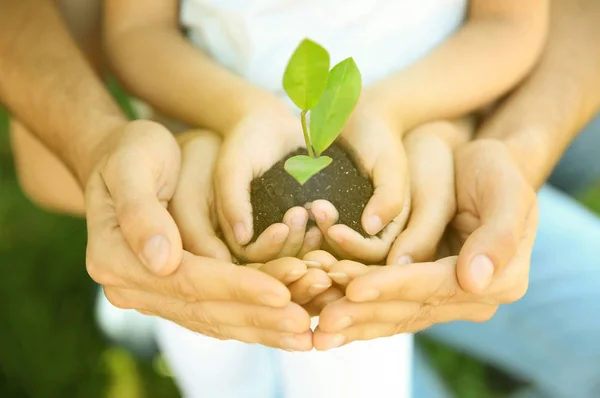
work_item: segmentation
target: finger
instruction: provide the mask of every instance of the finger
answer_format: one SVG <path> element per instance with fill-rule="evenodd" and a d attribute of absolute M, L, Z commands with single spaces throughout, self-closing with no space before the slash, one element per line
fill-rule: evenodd
<path fill-rule="evenodd" d="M 394 240 L 398 235 L 403 225 L 403 221 L 396 222 L 395 220 L 388 224 L 379 236 L 365 237 L 345 225 L 339 224 L 335 225 L 338 218 L 338 213 L 334 206 L 329 202 L 324 200 L 319 200 L 312 203 L 311 210 L 315 216 L 315 219 L 319 228 L 323 233 L 329 248 L 342 258 L 353 259 L 371 263 L 379 263 L 384 260 Z M 404 218 L 403 214 L 398 218 Z"/>
<path fill-rule="evenodd" d="M 340 333 L 326 333 L 317 328 L 314 333 L 313 338 L 313 345 L 317 350 L 322 351 L 333 349 L 350 343 L 356 341 L 362 341 L 371 340 L 383 337 L 389 337 L 397 334 L 408 333 L 414 333 L 422 330 L 430 326 L 430 323 L 414 324 L 407 327 L 404 325 L 386 324 L 373 324 L 361 325 L 349 328 Z"/>
<path fill-rule="evenodd" d="M 415 333 L 423 330 L 434 324 L 432 316 L 428 316 L 430 309 L 426 309 L 422 312 L 425 316 L 416 316 L 408 320 L 402 320 L 398 323 L 363 323 L 350 326 L 340 331 L 329 333 L 322 330 L 323 317 L 321 317 L 319 327 L 314 331 L 313 341 L 314 347 L 318 350 L 327 350 L 339 347 L 354 341 L 363 341 L 400 334 L 409 333 Z M 451 305 L 451 308 L 442 307 L 436 311 L 439 315 L 434 323 L 443 323 L 452 321 L 455 319 L 463 319 L 472 320 L 476 322 L 481 322 L 489 320 L 493 315 L 498 307 L 490 306 L 473 305 L 468 307 L 464 304 Z M 330 307 L 326 307 L 325 311 Z"/>
<path fill-rule="evenodd" d="M 461 302 L 486 302 L 493 299 L 492 297 L 474 295 L 463 292 L 458 283 L 455 270 L 456 257 L 449 257 L 430 263 L 417 263 L 405 265 L 389 265 L 372 271 L 351 281 L 346 290 L 346 295 L 348 299 L 354 302 L 383 301 L 396 300 L 409 301 L 434 305 Z"/>
<path fill-rule="evenodd" d="M 290 232 L 289 228 L 286 224 L 278 223 L 269 226 L 257 239 L 256 241 L 245 247 L 241 247 L 236 250 L 239 258 L 246 261 L 259 262 L 268 262 L 278 257 L 285 244 Z"/>
<path fill-rule="evenodd" d="M 312 343 L 312 332 L 310 331 L 300 334 L 296 334 L 284 333 L 249 327 L 217 326 L 208 326 L 203 324 L 190 322 L 180 322 L 170 319 L 168 319 L 188 329 L 207 336 L 222 340 L 234 340 L 251 344 L 260 344 L 264 346 L 291 351 L 309 351 L 313 348 Z"/>
<path fill-rule="evenodd" d="M 173 197 L 178 178 L 180 161 L 179 148 L 170 133 L 160 125 L 145 121 L 138 121 L 129 125 L 119 149 L 112 153 L 100 171 L 114 204 L 120 228 L 128 244 L 150 271 L 158 275 L 167 275 L 173 272 L 181 262 L 182 252 L 182 243 L 177 226 L 164 205 Z"/>
<path fill-rule="evenodd" d="M 291 300 L 296 303 L 303 305 L 314 299 L 318 295 L 324 292 L 331 287 L 332 283 L 331 280 L 323 270 L 312 268 L 314 269 L 309 269 L 305 276 L 304 276 L 297 281 L 288 286 L 291 296 Z"/>
<path fill-rule="evenodd" d="M 404 324 L 408 326 L 412 324 L 428 323 L 442 323 L 460 320 L 479 322 L 488 321 L 496 310 L 498 305 L 492 305 L 476 303 L 468 303 L 450 304 L 435 306 L 427 304 L 403 301 L 374 302 L 366 303 L 354 303 L 344 298 L 324 308 L 320 316 L 319 329 L 327 333 L 336 333 L 351 327 L 363 324 L 380 323 Z"/>
<path fill-rule="evenodd" d="M 387 264 L 407 264 L 413 262 L 430 261 L 434 259 L 437 247 L 443 235 L 446 228 L 456 211 L 456 204 L 454 182 L 454 162 L 451 147 L 437 135 L 452 125 L 440 123 L 433 123 L 414 130 L 405 140 L 405 145 L 409 167 L 411 184 L 412 208 L 407 228 L 401 233 L 394 243 L 387 259 Z"/>
<path fill-rule="evenodd" d="M 332 226 L 328 229 L 327 236 L 328 240 L 335 242 L 336 246 L 344 253 L 344 258 L 355 259 L 365 262 L 376 264 L 384 261 L 395 239 L 400 232 L 401 226 L 393 221 L 386 226 L 381 237 L 373 236 L 364 238 L 361 234 L 345 225 L 340 224 Z"/>
<path fill-rule="evenodd" d="M 214 169 L 220 144 L 219 138 L 214 134 L 200 131 L 187 134 L 179 139 L 183 141 L 182 148 L 182 163 L 178 187 L 169 205 L 169 210 L 180 230 L 184 248 L 195 255 L 217 258 L 227 261 L 231 261 L 231 255 L 226 245 L 217 236 L 215 232 L 215 225 L 212 219 L 211 208 L 213 199 L 213 185 L 212 181 Z"/>
<path fill-rule="evenodd" d="M 307 235 L 306 227 L 308 220 L 308 212 L 305 208 L 296 206 L 290 209 L 286 212 L 283 219 L 283 223 L 287 225 L 289 229 L 289 233 L 280 252 L 278 253 L 278 257 L 288 257 L 297 256 L 303 245 L 306 233 Z"/>
<path fill-rule="evenodd" d="M 306 233 L 303 244 L 298 253 L 297 257 L 304 258 L 308 253 L 319 250 L 321 247 L 323 239 L 323 234 L 317 226 L 312 226 Z"/>
<path fill-rule="evenodd" d="M 307 274 L 308 270 L 305 262 L 294 258 L 281 258 L 269 262 L 265 264 L 258 263 L 254 264 L 248 264 L 247 266 L 257 269 L 271 276 L 275 279 L 287 285 L 295 282 Z"/>
<path fill-rule="evenodd" d="M 361 219 L 364 230 L 370 235 L 375 235 L 381 231 L 387 224 L 393 220 L 400 214 L 404 212 L 407 214 L 411 203 L 405 201 L 405 193 L 409 186 L 407 176 L 408 174 L 405 153 L 400 142 L 393 142 L 387 147 L 383 153 L 379 154 L 372 170 L 372 179 L 374 187 L 374 193 L 365 208 Z"/>
<path fill-rule="evenodd" d="M 331 287 L 324 292 L 316 296 L 314 299 L 302 306 L 308 312 L 310 316 L 316 316 L 320 315 L 321 311 L 328 305 L 344 297 L 344 293 L 335 287 Z"/>
<path fill-rule="evenodd" d="M 351 281 L 375 269 L 379 269 L 379 266 L 368 266 L 361 263 L 349 260 L 342 260 L 331 267 L 328 273 L 328 275 L 335 283 L 341 287 L 346 288 Z"/>
<path fill-rule="evenodd" d="M 203 301 L 233 301 L 277 307 L 282 307 L 288 304 L 291 298 L 286 286 L 272 277 L 258 270 L 204 257 L 197 257 L 186 253 L 180 268 L 176 273 L 165 278 L 154 278 L 149 275 L 136 283 L 136 287 L 145 290 L 154 290 L 164 295 L 177 297 L 190 302 Z M 295 259 L 281 259 L 291 261 Z"/>
<path fill-rule="evenodd" d="M 303 260 L 320 264 L 322 269 L 326 271 L 330 269 L 333 265 L 337 263 L 337 259 L 329 253 L 323 250 L 315 250 L 317 251 L 312 251 L 308 253 L 302 257 Z"/>
<path fill-rule="evenodd" d="M 537 203 L 535 203 L 528 217 L 524 235 L 521 240 L 517 249 L 516 255 L 512 258 L 502 272 L 494 280 L 488 291 L 493 293 L 499 303 L 504 304 L 511 303 L 519 300 L 526 294 L 529 283 L 529 273 L 531 262 L 531 257 L 538 224 L 538 212 Z"/>
<path fill-rule="evenodd" d="M 310 330 L 310 318 L 307 312 L 297 304 L 291 303 L 281 308 L 276 308 L 225 301 L 206 301 L 191 303 L 181 300 L 174 299 L 153 293 L 128 289 L 117 289 L 105 288 L 105 293 L 110 302 L 119 308 L 128 309 L 134 309 L 157 314 L 161 316 L 181 321 L 198 323 L 208 325 L 243 327 L 251 327 L 261 329 L 299 334 Z"/>
<path fill-rule="evenodd" d="M 328 235 L 328 229 L 335 225 L 339 217 L 339 214 L 337 210 L 329 201 L 323 200 L 318 200 L 311 203 L 310 211 L 319 229 L 323 234 L 323 238 L 327 247 L 328 251 L 335 253 L 339 257 L 344 257 L 345 252 Z"/>
<path fill-rule="evenodd" d="M 478 209 L 481 219 L 481 225 L 469 236 L 460 252 L 457 268 L 457 275 L 461 286 L 466 292 L 481 293 L 486 290 L 491 283 L 495 275 L 499 274 L 516 252 L 520 240 L 523 235 L 528 216 L 536 201 L 535 193 L 516 167 L 506 167 L 514 164 L 508 153 L 500 151 L 489 164 L 490 169 L 480 173 L 481 179 L 476 182 L 478 189 L 477 193 Z"/>
<path fill-rule="evenodd" d="M 239 156 L 240 151 L 232 144 L 226 141 L 222 148 L 220 157 L 217 163 L 215 178 L 215 185 L 218 203 L 220 223 L 227 240 L 242 246 L 246 245 L 253 238 L 252 208 L 250 200 L 250 183 L 253 177 L 253 170 L 252 165 L 245 163 L 239 164 L 245 158 Z"/>

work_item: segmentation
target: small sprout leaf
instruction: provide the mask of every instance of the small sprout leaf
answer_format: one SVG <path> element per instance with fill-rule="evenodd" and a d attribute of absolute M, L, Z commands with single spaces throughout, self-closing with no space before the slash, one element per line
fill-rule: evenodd
<path fill-rule="evenodd" d="M 333 67 L 329 74 L 327 85 L 322 97 L 315 107 L 310 111 L 310 136 L 312 144 L 317 156 L 322 153 L 334 142 L 349 118 L 359 99 L 362 85 L 362 80 L 360 72 L 356 64 L 352 58 L 347 58 Z"/>
<path fill-rule="evenodd" d="M 291 57 L 285 71 L 283 79 L 283 85 L 284 89 L 292 101 L 302 110 L 308 111 L 316 105 L 323 94 L 327 84 L 330 62 L 329 53 L 321 46 L 315 42 L 309 39 L 304 39 L 299 45 Z"/>
<path fill-rule="evenodd" d="M 322 156 L 317 158 L 313 158 L 309 156 L 301 155 L 288 158 L 284 165 L 284 169 L 302 185 L 306 182 L 313 176 L 328 166 L 332 162 L 332 158 L 326 156 Z"/>

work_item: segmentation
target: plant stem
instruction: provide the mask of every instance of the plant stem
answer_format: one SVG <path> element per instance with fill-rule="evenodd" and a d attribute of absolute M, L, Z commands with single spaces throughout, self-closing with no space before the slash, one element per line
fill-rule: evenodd
<path fill-rule="evenodd" d="M 306 117 L 307 111 L 303 110 L 302 112 L 301 110 L 301 122 L 305 141 L 307 148 L 308 153 L 310 157 L 314 158 L 316 157 L 313 149 L 308 130 L 306 121 Z"/>

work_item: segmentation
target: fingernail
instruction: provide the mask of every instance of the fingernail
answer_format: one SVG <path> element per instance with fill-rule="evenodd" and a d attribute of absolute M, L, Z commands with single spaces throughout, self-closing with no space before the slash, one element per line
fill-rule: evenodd
<path fill-rule="evenodd" d="M 353 321 L 351 317 L 344 317 L 334 324 L 334 330 L 339 331 L 345 329 L 350 326 L 352 325 Z"/>
<path fill-rule="evenodd" d="M 331 288 L 331 284 L 314 284 L 309 287 L 308 292 L 313 295 L 319 294 L 323 292 L 329 288 L 330 286 Z"/>
<path fill-rule="evenodd" d="M 367 223 L 367 230 L 370 235 L 374 235 L 379 232 L 382 228 L 383 224 L 380 217 L 376 215 L 372 215 L 368 218 Z"/>
<path fill-rule="evenodd" d="M 325 346 L 325 350 L 333 349 L 341 346 L 345 341 L 345 336 L 341 334 L 335 334 L 329 341 Z"/>
<path fill-rule="evenodd" d="M 279 330 L 285 332 L 292 332 L 290 333 L 299 332 L 300 327 L 298 323 L 295 321 L 291 319 L 286 319 L 279 323 Z"/>
<path fill-rule="evenodd" d="M 234 235 L 237 242 L 237 243 L 241 245 L 245 242 L 246 234 L 246 229 L 243 223 L 239 222 L 235 224 L 234 229 Z"/>
<path fill-rule="evenodd" d="M 396 262 L 397 265 L 405 265 L 412 264 L 413 262 L 412 257 L 408 255 L 404 255 L 404 256 L 399 257 Z"/>
<path fill-rule="evenodd" d="M 295 336 L 291 335 L 286 335 L 281 338 L 281 345 L 283 349 L 291 351 L 304 351 L 304 348 L 301 343 Z"/>
<path fill-rule="evenodd" d="M 165 267 L 169 254 L 170 245 L 166 238 L 162 235 L 153 235 L 146 243 L 142 251 L 142 256 L 147 267 L 154 272 L 160 272 Z"/>
<path fill-rule="evenodd" d="M 494 264 L 487 255 L 479 254 L 473 258 L 470 264 L 470 269 L 471 275 L 476 284 L 480 290 L 484 290 L 488 287 L 492 280 L 494 273 Z"/>
<path fill-rule="evenodd" d="M 268 306 L 275 307 L 280 307 L 285 305 L 285 299 L 280 296 L 281 295 L 271 294 L 268 293 L 263 295 L 259 298 L 260 302 Z"/>
<path fill-rule="evenodd" d="M 319 269 L 323 268 L 322 264 L 318 262 L 314 261 L 304 260 L 302 260 L 305 265 L 310 268 L 319 268 Z"/>
<path fill-rule="evenodd" d="M 308 214 L 304 213 L 301 215 L 297 215 L 294 217 L 292 219 L 291 223 L 293 228 L 300 228 L 304 226 L 306 224 L 307 220 L 307 215 Z"/>
<path fill-rule="evenodd" d="M 287 273 L 285 277 L 284 278 L 284 282 L 289 283 L 289 282 L 293 282 L 297 280 L 308 272 L 308 270 L 296 269 L 298 270 L 293 270 Z"/>
<path fill-rule="evenodd" d="M 380 292 L 374 289 L 370 289 L 372 290 L 365 290 L 352 295 L 351 301 L 358 302 L 363 302 L 372 301 L 376 299 L 380 296 Z"/>
<path fill-rule="evenodd" d="M 350 279 L 349 275 L 343 272 L 329 272 L 327 275 L 338 284 L 347 284 L 350 280 Z"/>

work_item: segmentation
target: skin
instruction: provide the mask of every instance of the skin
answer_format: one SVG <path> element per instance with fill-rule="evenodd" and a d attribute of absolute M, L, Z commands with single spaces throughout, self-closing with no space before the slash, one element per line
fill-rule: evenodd
<path fill-rule="evenodd" d="M 295 282 L 308 265 L 300 260 L 288 258 L 253 267 L 238 267 L 231 262 L 192 255 L 182 250 L 182 240 L 175 222 L 166 208 L 174 195 L 181 168 L 181 150 L 174 136 L 159 124 L 148 121 L 127 121 L 69 35 L 53 3 L 37 0 L 1 0 L 0 8 L 0 98 L 15 117 L 29 127 L 39 141 L 55 155 L 75 177 L 78 185 L 85 188 L 85 206 L 88 229 L 87 269 L 92 279 L 104 286 L 107 297 L 117 307 L 134 309 L 149 314 L 155 314 L 216 338 L 260 343 L 289 350 L 306 350 L 312 347 L 308 312 L 299 305 L 291 302 L 291 295 L 286 285 Z M 263 268 L 296 271 L 292 276 L 271 271 L 275 277 L 262 272 Z"/>
<path fill-rule="evenodd" d="M 335 211 L 329 203 L 317 202 L 312 208 L 329 249 L 341 257 L 373 262 L 382 261 L 406 222 L 410 207 L 405 158 L 399 135 L 420 123 L 471 111 L 497 98 L 523 77 L 532 65 L 543 44 L 547 11 L 547 0 L 529 0 L 524 4 L 517 0 L 505 1 L 501 7 L 491 0 L 471 1 L 468 21 L 460 31 L 421 62 L 378 83 L 364 93 L 362 102 L 342 136 L 376 186 L 375 194 L 366 207 L 362 219 L 363 228 L 372 236 L 366 239 L 344 226 L 334 226 Z M 106 4 L 106 39 L 108 52 L 116 72 L 134 93 L 159 109 L 194 126 L 209 128 L 226 137 L 217 168 L 217 208 L 225 239 L 236 255 L 247 260 L 264 260 L 279 255 L 287 239 L 299 234 L 283 224 L 275 224 L 266 233 L 274 249 L 260 252 L 251 245 L 245 249 L 253 234 L 248 190 L 249 182 L 285 155 L 303 144 L 298 123 L 273 96 L 221 67 L 187 42 L 178 29 L 178 1 L 109 0 Z M 447 65 L 460 73 L 457 79 L 448 79 Z M 308 217 L 297 207 L 297 221 Z M 440 102 L 440 86 L 448 98 Z M 237 93 L 234 99 L 224 95 L 231 92 Z M 399 103 L 403 105 L 402 112 L 397 111 Z"/>
<path fill-rule="evenodd" d="M 519 297 L 523 292 L 522 284 L 523 278 L 522 274 L 516 272 L 514 273 L 522 276 L 519 278 L 506 278 L 513 281 L 511 285 L 513 289 L 508 289 L 505 291 L 512 290 L 512 296 L 508 295 L 509 296 L 504 296 L 504 301 L 510 301 L 510 299 L 514 299 Z M 328 265 L 331 275 L 339 274 L 343 274 L 345 269 L 349 269 L 343 267 L 347 267 L 355 269 L 357 268 L 361 268 L 361 265 L 359 263 L 347 262 L 342 262 L 337 264 L 332 265 L 330 264 Z M 328 329 L 328 334 L 320 330 L 315 334 L 315 344 L 322 348 L 326 348 L 329 340 L 327 335 L 333 333 L 335 336 L 335 331 L 332 327 L 332 329 Z M 354 297 L 354 301 L 352 301 L 348 304 L 359 304 L 355 302 L 361 301 L 360 296 L 355 297 L 353 295 L 351 285 L 349 285 L 347 290 L 348 300 Z M 458 282 L 461 289 L 465 290 L 465 286 L 469 285 L 468 276 L 464 282 L 463 282 L 459 276 L 455 276 L 461 273 L 455 272 L 454 277 Z M 407 276 L 402 274 L 403 273 L 398 272 L 398 275 L 394 278 L 390 279 L 390 283 L 396 281 L 396 283 L 400 284 L 401 280 L 407 281 Z M 431 300 L 431 304 L 438 304 L 442 303 L 446 300 L 449 295 L 445 294 L 447 295 L 435 296 L 437 300 Z M 451 272 L 449 273 L 447 270 L 448 267 L 445 268 L 436 266 L 434 269 L 438 270 L 439 274 L 443 276 L 446 271 L 447 278 L 451 278 Z M 343 282 L 348 283 L 348 281 L 352 280 L 352 275 L 348 270 L 346 281 L 341 281 L 336 285 L 340 288 L 344 286 Z M 367 287 L 358 285 L 361 288 L 357 288 L 357 290 L 362 292 L 372 290 L 377 290 L 368 288 L 373 286 L 368 284 Z M 464 159 L 469 160 L 464 163 L 468 165 L 472 162 L 476 162 L 477 157 L 472 158 L 465 155 Z M 360 278 L 364 276 L 365 278 L 371 275 L 371 273 L 364 275 L 359 272 L 355 272 L 355 274 L 362 275 L 356 278 L 352 283 L 360 281 Z M 428 301 L 422 298 L 427 294 L 419 295 L 417 294 L 412 298 L 418 301 L 419 299 L 423 302 Z M 360 339 L 367 335 L 358 333 L 351 336 L 352 338 L 356 339 Z M 507 157 L 503 157 L 497 164 L 510 164 L 506 158 Z M 435 321 L 442 321 L 442 319 L 449 319 L 449 317 L 447 316 L 443 318 L 440 315 L 436 318 L 431 318 Z M 479 314 L 479 318 L 474 315 L 469 315 L 473 319 L 483 319 L 486 317 Z M 440 289 L 445 288 L 449 286 L 455 286 L 451 284 L 446 284 L 440 283 Z M 327 313 L 324 311 L 322 314 L 322 322 L 325 323 Z M 506 264 L 501 273 L 504 273 L 507 269 L 513 269 Z M 519 280 L 519 288 L 514 288 L 515 284 L 514 284 L 514 280 Z M 521 239 L 525 239 L 528 235 L 524 232 L 526 229 L 525 227 Z M 366 337 L 377 337 L 376 334 L 378 333 L 371 333 Z M 524 222 L 522 219 L 520 222 L 521 225 L 526 225 L 531 221 Z M 395 267 L 390 267 L 385 269 L 391 270 L 388 272 L 394 272 Z M 513 151 L 510 146 L 508 150 L 509 150 L 511 154 L 511 158 L 514 156 Z M 463 295 L 459 296 L 456 294 L 451 295 L 460 297 L 464 300 L 467 301 Z M 447 186 L 449 182 L 442 182 L 441 185 L 443 186 Z M 482 303 L 488 305 L 495 305 L 493 299 L 490 304 Z M 425 315 L 432 312 L 428 309 L 424 313 Z M 389 333 L 390 327 L 386 326 L 387 333 Z M 457 271 L 456 268 L 450 267 L 452 271 Z M 483 141 L 486 146 L 490 141 Z M 379 334 L 381 335 L 385 335 L 385 333 L 380 331 Z M 528 261 L 520 261 L 520 263 L 528 263 Z M 377 299 L 371 297 L 370 302 Z M 341 271 L 335 266 L 342 267 Z M 376 324 L 385 323 L 385 322 L 376 322 Z M 374 329 L 371 328 L 371 330 L 382 330 L 376 328 Z M 509 114 L 511 112 L 506 111 L 505 114 Z M 427 318 L 426 316 L 422 316 L 419 318 Z M 489 178 L 489 180 L 494 181 L 493 178 Z M 483 145 L 481 142 L 476 145 Z M 332 303 L 331 308 L 335 309 Z M 517 243 L 515 246 L 516 247 L 520 246 Z M 500 302 L 500 299 L 497 299 L 497 302 Z M 395 331 L 400 329 L 391 329 Z M 323 338 L 325 336 L 324 340 L 318 340 Z M 426 323 L 421 320 L 422 324 Z M 494 145 L 498 142 L 494 141 Z M 523 190 L 523 192 L 527 192 L 527 190 Z M 378 269 L 374 269 L 374 271 L 378 271 Z M 373 284 L 377 287 L 377 283 Z M 392 289 L 393 291 L 397 291 L 396 289 Z M 498 146 L 493 148 L 498 149 Z M 461 203 L 458 203 L 459 208 Z M 348 342 L 343 340 L 342 345 L 344 342 Z M 588 87 L 584 85 L 583 88 Z M 587 90 L 582 89 L 583 92 Z M 516 168 L 518 171 L 519 169 L 517 166 Z M 460 263 L 460 256 L 459 258 L 459 265 Z M 501 293 L 505 295 L 508 293 Z M 423 307 L 428 308 L 427 305 Z M 410 160 L 410 155 L 408 155 L 408 156 Z M 534 208 L 533 204 L 531 208 Z M 447 264 L 446 262 L 441 264 Z M 465 280 L 465 277 L 461 278 Z M 441 280 L 445 280 L 442 277 Z M 472 292 L 468 293 L 472 295 Z M 383 318 L 379 321 L 383 321 Z M 515 268 L 520 268 L 519 266 Z M 490 285 L 490 289 L 491 287 L 493 285 Z M 467 295 L 466 297 L 471 297 Z M 364 300 L 364 295 L 362 299 Z M 384 295 L 380 297 L 385 297 Z M 452 265 L 452 262 L 449 263 Z M 381 283 L 381 280 L 378 282 Z M 545 112 L 548 110 L 544 110 Z M 410 269 L 414 269 L 414 267 Z M 466 317 L 465 315 L 462 316 Z M 387 322 L 390 323 L 394 322 Z M 374 272 L 372 274 L 376 273 Z M 339 275 L 336 276 L 339 277 Z M 406 324 L 406 322 L 403 323 Z M 410 164 L 409 167 L 410 169 Z M 467 168 L 469 167 L 464 167 Z M 461 255 L 462 257 L 462 252 Z M 432 263 L 435 264 L 437 263 Z M 414 279 L 417 280 L 419 279 Z M 433 279 L 436 280 L 438 279 Z M 406 297 L 409 298 L 411 297 Z M 362 304 L 364 303 L 359 303 Z M 369 328 L 364 328 L 367 329 Z"/>
<path fill-rule="evenodd" d="M 537 221 L 537 208 L 535 193 L 570 141 L 600 107 L 599 75 L 597 67 L 600 57 L 593 44 L 600 38 L 600 5 L 592 0 L 554 0 L 549 43 L 536 70 L 486 122 L 473 141 L 455 151 L 455 179 L 458 211 L 447 233 L 442 255 L 457 254 L 432 263 L 368 268 L 356 263 L 339 263 L 331 267 L 331 277 L 346 286 L 346 297 L 328 306 L 321 314 L 321 324 L 314 337 L 314 344 L 319 349 L 327 349 L 357 340 L 364 340 L 401 333 L 418 331 L 432 324 L 457 320 L 485 321 L 491 317 L 498 305 L 516 301 L 527 292 L 530 259 Z M 409 168 L 420 168 L 410 163 Z"/>
<path fill-rule="evenodd" d="M 285 253 L 291 255 L 289 240 L 301 240 L 297 236 L 305 227 L 303 222 L 298 222 L 295 228 L 292 223 L 274 224 L 265 233 L 272 246 L 270 250 L 256 250 L 255 244 L 246 246 L 253 236 L 252 220 L 248 189 L 251 180 L 262 173 L 290 152 L 304 145 L 299 119 L 290 112 L 285 104 L 271 94 L 245 81 L 217 64 L 187 41 L 178 30 L 178 1 L 106 1 L 106 35 L 107 50 L 116 72 L 133 93 L 162 111 L 191 125 L 211 129 L 225 138 L 216 169 L 216 187 L 218 215 L 225 239 L 236 256 L 248 261 L 262 261 Z M 377 190 L 365 211 L 363 221 L 366 231 L 374 235 L 399 216 L 398 222 L 387 230 L 383 241 L 377 238 L 362 243 L 370 247 L 364 260 L 382 260 L 403 225 L 407 215 L 405 165 L 400 141 L 390 129 L 367 132 L 380 135 L 381 139 L 373 139 L 368 147 L 364 145 L 366 133 L 345 133 L 347 145 L 358 153 L 366 172 L 373 177 Z M 303 208 L 295 208 L 290 220 L 308 220 L 308 213 Z M 164 54 L 156 61 L 155 53 Z M 225 94 L 236 92 L 234 97 Z"/>

